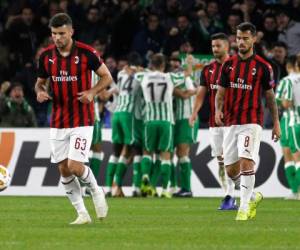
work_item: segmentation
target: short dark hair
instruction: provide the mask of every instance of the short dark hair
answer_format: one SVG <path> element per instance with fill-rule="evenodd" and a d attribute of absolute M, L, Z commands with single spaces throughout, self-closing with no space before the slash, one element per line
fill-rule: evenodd
<path fill-rule="evenodd" d="M 295 67 L 297 60 L 297 56 L 295 55 L 291 55 L 293 56 L 289 56 L 286 61 L 286 64 L 290 64 L 294 66 Z"/>
<path fill-rule="evenodd" d="M 228 42 L 229 41 L 228 36 L 224 33 L 214 33 L 216 34 L 212 34 L 211 37 L 212 42 L 213 40 L 217 40 L 218 39 L 223 40 Z"/>
<path fill-rule="evenodd" d="M 244 22 L 242 23 L 237 26 L 237 30 L 239 30 L 243 32 L 247 31 L 251 31 L 250 32 L 254 37 L 256 34 L 256 28 L 252 23 L 248 22 Z"/>
<path fill-rule="evenodd" d="M 165 56 L 164 55 L 160 53 L 157 53 L 153 55 L 150 60 L 150 64 L 154 67 L 156 68 L 160 68 L 162 66 L 166 64 Z"/>
<path fill-rule="evenodd" d="M 277 47 L 282 47 L 286 49 L 286 51 L 288 47 L 287 47 L 286 43 L 279 41 L 275 42 L 271 45 L 273 45 L 272 48 Z"/>
<path fill-rule="evenodd" d="M 64 13 L 59 13 L 55 15 L 50 19 L 49 24 L 49 28 L 53 27 L 55 28 L 60 27 L 64 25 L 68 25 L 72 26 L 72 20 L 70 16 L 68 14 Z"/>
<path fill-rule="evenodd" d="M 142 66 L 143 64 L 143 62 L 142 58 L 139 53 L 134 51 L 134 52 L 129 53 L 127 57 L 128 63 L 129 65 L 134 66 Z"/>

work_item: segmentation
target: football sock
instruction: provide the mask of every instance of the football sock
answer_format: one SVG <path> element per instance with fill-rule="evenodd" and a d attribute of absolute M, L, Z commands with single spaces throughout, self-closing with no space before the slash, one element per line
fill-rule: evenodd
<path fill-rule="evenodd" d="M 126 175 L 127 166 L 127 162 L 128 162 L 127 158 L 126 158 L 123 156 L 122 155 L 119 159 L 117 166 L 116 173 L 116 183 L 120 188 L 122 185 L 123 180 L 125 173 Z"/>
<path fill-rule="evenodd" d="M 133 163 L 133 184 L 134 188 L 140 188 L 141 186 L 141 180 L 142 176 L 141 169 L 141 156 L 134 156 Z"/>
<path fill-rule="evenodd" d="M 248 211 L 248 204 L 252 195 L 254 187 L 255 181 L 255 175 L 254 170 L 250 170 L 248 171 L 244 171 L 241 173 L 240 192 L 240 210 L 247 211 Z"/>
<path fill-rule="evenodd" d="M 96 193 L 102 193 L 103 191 L 98 185 L 96 180 L 91 169 L 87 166 L 84 165 L 84 171 L 82 175 L 83 176 L 78 177 L 82 183 L 83 182 L 88 188 L 89 186 L 92 195 Z"/>
<path fill-rule="evenodd" d="M 177 185 L 177 178 L 176 167 L 173 162 L 174 161 L 171 161 L 170 174 L 170 187 L 175 188 Z"/>
<path fill-rule="evenodd" d="M 235 188 L 240 189 L 241 175 L 242 174 L 238 174 L 237 176 L 231 178 L 234 183 L 235 187 Z"/>
<path fill-rule="evenodd" d="M 152 168 L 150 180 L 151 186 L 155 188 L 157 185 L 158 180 L 160 176 L 161 171 L 160 167 L 161 169 L 161 162 L 159 158 L 159 155 L 156 155 L 156 159 L 154 163 L 152 164 Z"/>
<path fill-rule="evenodd" d="M 98 178 L 96 177 L 98 177 L 101 164 L 104 157 L 104 153 L 102 152 L 98 153 L 100 152 L 93 152 L 92 157 L 90 160 L 90 167 L 96 179 Z"/>
<path fill-rule="evenodd" d="M 152 157 L 148 155 L 144 155 L 141 162 L 142 178 L 145 179 L 143 178 L 148 178 L 149 181 L 149 179 L 152 163 Z"/>
<path fill-rule="evenodd" d="M 109 160 L 106 172 L 106 186 L 110 188 L 111 189 L 115 173 L 117 167 L 118 157 L 117 157 L 113 155 L 111 155 L 109 159 Z"/>
<path fill-rule="evenodd" d="M 228 176 L 225 170 L 226 181 L 227 185 L 226 186 L 226 191 L 225 196 L 230 195 L 228 196 L 234 197 L 235 182 L 229 177 Z"/>
<path fill-rule="evenodd" d="M 294 182 L 297 182 L 297 190 L 299 193 L 300 189 L 299 191 L 300 185 L 300 162 L 296 162 L 295 166 L 296 168 L 296 179 L 295 177 L 296 181 Z"/>
<path fill-rule="evenodd" d="M 187 156 L 186 156 L 179 159 L 180 174 L 181 184 L 181 188 L 187 191 L 190 191 L 191 189 L 191 165 L 190 158 Z"/>
<path fill-rule="evenodd" d="M 62 183 L 68 198 L 76 210 L 78 214 L 81 213 L 87 213 L 87 210 L 84 204 L 84 202 L 81 194 L 81 190 L 78 178 L 76 176 L 72 175 L 68 177 L 61 177 L 61 183 Z"/>
<path fill-rule="evenodd" d="M 161 171 L 162 181 L 162 185 L 163 189 L 167 189 L 170 178 L 171 166 L 171 161 L 169 160 L 162 160 L 161 163 Z"/>
<path fill-rule="evenodd" d="M 295 163 L 292 161 L 288 161 L 290 162 L 286 162 L 284 166 L 285 170 L 285 175 L 289 186 L 293 193 L 297 193 L 298 191 L 298 182 L 296 176 L 297 178 Z"/>
<path fill-rule="evenodd" d="M 222 189 L 226 192 L 227 189 L 227 185 L 225 173 L 224 161 L 223 160 L 219 160 L 218 158 L 218 160 L 219 172 L 218 170 L 219 180 L 220 180 Z"/>

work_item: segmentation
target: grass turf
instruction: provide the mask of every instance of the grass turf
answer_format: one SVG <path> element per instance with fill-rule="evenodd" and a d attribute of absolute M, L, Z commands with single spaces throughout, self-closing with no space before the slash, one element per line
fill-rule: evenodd
<path fill-rule="evenodd" d="M 216 211 L 221 199 L 211 198 L 173 199 L 141 199 L 129 198 L 108 200 L 110 209 L 108 218 L 103 221 L 96 221 L 92 202 L 90 198 L 85 199 L 89 211 L 94 220 L 92 224 L 76 226 L 71 226 L 67 224 L 76 218 L 76 214 L 66 198 L 62 197 L 7 197 L 1 196 L 0 201 L 0 249 L 7 249 L 103 249 L 234 249 L 300 249 L 299 241 L 300 225 L 300 201 L 284 201 L 280 199 L 265 199 L 259 206 L 256 218 L 250 221 L 242 222 L 234 221 L 236 211 Z"/>

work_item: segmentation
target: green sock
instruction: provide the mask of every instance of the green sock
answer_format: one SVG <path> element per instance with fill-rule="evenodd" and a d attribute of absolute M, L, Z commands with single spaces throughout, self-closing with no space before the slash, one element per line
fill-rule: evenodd
<path fill-rule="evenodd" d="M 146 155 L 144 156 L 143 157 L 141 162 L 142 178 L 146 177 L 148 178 L 150 177 L 150 173 L 152 164 L 152 160 L 151 156 Z"/>
<path fill-rule="evenodd" d="M 162 160 L 161 163 L 161 171 L 162 181 L 162 185 L 163 189 L 167 189 L 170 178 L 171 168 L 171 161 L 169 160 Z"/>
<path fill-rule="evenodd" d="M 98 178 L 100 168 L 103 158 L 104 155 L 103 152 L 93 152 L 92 157 L 90 160 L 90 167 L 96 179 L 97 179 L 97 176 Z"/>
<path fill-rule="evenodd" d="M 153 165 L 152 163 L 152 170 L 150 180 L 151 186 L 155 188 L 157 185 L 158 180 L 160 175 L 160 172 L 161 162 L 159 158 L 158 157 Z"/>
<path fill-rule="evenodd" d="M 133 183 L 134 187 L 139 188 L 141 187 L 142 172 L 141 171 L 141 156 L 135 156 L 133 160 Z"/>
<path fill-rule="evenodd" d="M 119 161 L 117 165 L 116 174 L 116 183 L 120 188 L 122 185 L 123 180 L 125 173 L 126 175 L 127 165 L 127 159 L 123 156 L 122 155 L 119 159 Z"/>
<path fill-rule="evenodd" d="M 188 156 L 186 156 L 179 159 L 180 172 L 181 182 L 181 188 L 187 191 L 191 191 L 191 164 L 190 160 Z"/>
<path fill-rule="evenodd" d="M 298 189 L 298 186 L 296 178 L 296 169 L 295 165 L 293 161 L 289 161 L 291 162 L 286 162 L 284 166 L 285 168 L 285 175 L 287 179 L 288 184 L 293 193 L 297 193 Z"/>
<path fill-rule="evenodd" d="M 170 175 L 170 187 L 171 187 L 175 188 L 177 185 L 177 180 L 176 167 L 173 162 L 171 162 Z"/>
<path fill-rule="evenodd" d="M 106 186 L 111 188 L 112 186 L 113 181 L 117 166 L 118 158 L 112 155 L 111 155 L 109 159 L 109 160 L 106 172 Z"/>
<path fill-rule="evenodd" d="M 300 190 L 300 162 L 298 162 L 294 165 L 297 165 L 295 166 L 296 168 L 295 180 L 296 178 L 295 182 L 297 183 L 297 190 L 296 192 L 300 191 L 299 188 Z"/>

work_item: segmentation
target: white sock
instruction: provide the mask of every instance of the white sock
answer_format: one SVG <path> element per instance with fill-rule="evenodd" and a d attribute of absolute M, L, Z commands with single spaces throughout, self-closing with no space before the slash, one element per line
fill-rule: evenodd
<path fill-rule="evenodd" d="M 248 211 L 248 204 L 252 195 L 254 187 L 255 181 L 255 175 L 253 170 L 249 170 L 251 171 L 245 171 L 241 173 L 240 193 L 240 210 L 247 211 Z"/>
<path fill-rule="evenodd" d="M 235 188 L 240 189 L 241 176 L 239 173 L 238 175 L 232 178 L 231 179 L 235 185 Z"/>
<path fill-rule="evenodd" d="M 87 213 L 87 210 L 84 204 L 84 202 L 81 193 L 81 189 L 79 181 L 77 177 L 73 175 L 72 175 L 68 177 L 61 177 L 61 182 L 63 185 L 67 195 L 71 203 L 74 207 L 79 215 L 80 212 L 81 213 Z"/>
<path fill-rule="evenodd" d="M 102 152 L 93 152 L 92 154 L 92 158 L 97 159 L 101 161 L 104 159 L 104 153 Z"/>
<path fill-rule="evenodd" d="M 103 193 L 104 196 L 104 194 L 103 189 L 99 187 L 91 169 L 87 166 L 84 165 L 84 171 L 81 177 L 78 178 L 86 185 L 90 188 L 92 196 L 97 193 Z"/>
<path fill-rule="evenodd" d="M 234 197 L 235 182 L 226 174 L 226 179 L 227 185 L 226 192 L 226 196 L 228 195 L 232 197 Z"/>

